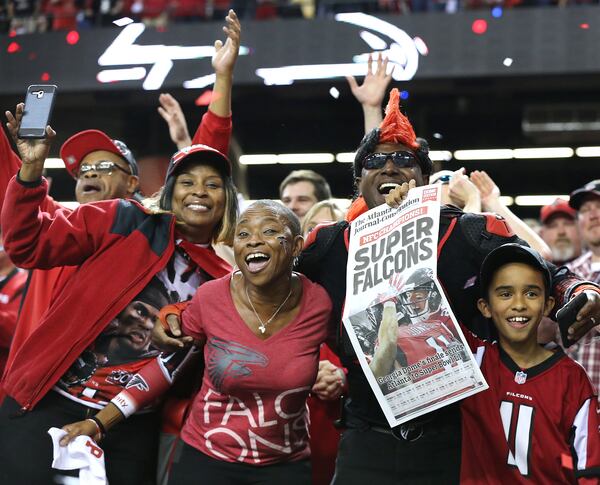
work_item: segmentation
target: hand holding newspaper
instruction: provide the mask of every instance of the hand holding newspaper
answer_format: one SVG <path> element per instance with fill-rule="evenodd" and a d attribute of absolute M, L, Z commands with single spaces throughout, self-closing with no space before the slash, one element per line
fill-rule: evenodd
<path fill-rule="evenodd" d="M 406 200 L 396 209 L 383 205 L 366 212 L 351 223 L 347 277 L 347 290 L 343 321 L 364 373 L 389 423 L 393 427 L 486 389 L 487 385 L 473 357 L 437 279 L 437 245 L 439 228 L 440 198 L 439 186 L 426 186 L 411 189 Z"/>

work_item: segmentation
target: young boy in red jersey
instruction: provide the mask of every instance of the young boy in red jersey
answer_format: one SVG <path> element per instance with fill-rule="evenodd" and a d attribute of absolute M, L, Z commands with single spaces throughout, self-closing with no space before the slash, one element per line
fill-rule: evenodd
<path fill-rule="evenodd" d="M 462 401 L 462 447 L 461 484 L 537 483 L 563 483 L 600 484 L 600 437 L 598 429 L 597 396 L 583 368 L 566 356 L 561 348 L 550 350 L 537 344 L 537 330 L 542 318 L 550 313 L 555 301 L 549 294 L 551 275 L 543 259 L 533 249 L 515 244 L 506 244 L 492 251 L 483 262 L 481 270 L 481 286 L 484 296 L 477 302 L 481 313 L 494 322 L 498 335 L 498 342 L 482 341 L 465 331 L 466 338 L 490 387 L 487 391 L 475 395 Z"/>

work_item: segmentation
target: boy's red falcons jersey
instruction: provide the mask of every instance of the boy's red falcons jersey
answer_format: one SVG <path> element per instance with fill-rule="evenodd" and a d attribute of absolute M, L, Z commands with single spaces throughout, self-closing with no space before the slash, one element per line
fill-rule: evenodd
<path fill-rule="evenodd" d="M 524 371 L 497 345 L 481 341 L 465 330 L 465 335 L 478 361 L 482 362 L 481 369 L 489 385 L 489 389 L 462 401 L 462 449 L 461 484 L 536 483 L 599 483 L 600 471 L 600 442 L 597 398 L 583 367 L 568 358 L 560 348 L 544 362 Z"/>

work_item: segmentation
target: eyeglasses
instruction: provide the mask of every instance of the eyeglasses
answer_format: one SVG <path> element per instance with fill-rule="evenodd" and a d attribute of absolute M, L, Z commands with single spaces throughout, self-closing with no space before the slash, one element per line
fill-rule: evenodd
<path fill-rule="evenodd" d="M 102 160 L 97 162 L 94 164 L 85 163 L 80 166 L 79 170 L 78 177 L 81 177 L 87 173 L 94 171 L 104 175 L 111 175 L 114 171 L 115 168 L 122 171 L 127 174 L 131 176 L 131 172 L 111 161 L 106 160 Z"/>
<path fill-rule="evenodd" d="M 379 169 L 385 166 L 388 159 L 391 159 L 395 166 L 399 168 L 412 168 L 418 166 L 418 160 L 412 152 L 406 151 L 397 151 L 389 153 L 373 153 L 368 155 L 363 161 L 363 168 L 370 170 L 373 169 Z"/>

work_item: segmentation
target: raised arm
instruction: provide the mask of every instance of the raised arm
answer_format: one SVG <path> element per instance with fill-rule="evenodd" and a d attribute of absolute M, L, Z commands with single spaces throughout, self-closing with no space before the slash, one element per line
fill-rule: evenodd
<path fill-rule="evenodd" d="M 209 145 L 224 153 L 228 152 L 232 126 L 231 121 L 231 96 L 233 81 L 233 74 L 239 51 L 241 30 L 241 25 L 234 11 L 230 10 L 226 18 L 226 24 L 223 29 L 227 36 L 225 43 L 220 40 L 215 41 L 215 53 L 212 60 L 212 64 L 215 74 L 215 81 L 208 111 L 204 116 L 193 138 L 193 144 L 201 143 Z"/>
<path fill-rule="evenodd" d="M 454 172 L 449 182 L 449 195 L 453 203 L 459 207 L 462 207 L 464 212 L 481 213 L 481 201 L 480 192 L 476 185 L 473 184 L 465 173 L 465 169 L 462 168 Z"/>
<path fill-rule="evenodd" d="M 94 251 L 102 237 L 109 232 L 111 217 L 107 212 L 115 209 L 114 203 L 105 202 L 81 207 L 77 211 L 58 210 L 52 215 L 43 211 L 42 205 L 46 202 L 48 185 L 46 180 L 42 178 L 44 162 L 55 134 L 50 125 L 46 127 L 47 138 L 40 140 L 26 140 L 17 138 L 18 129 L 23 113 L 23 104 L 18 104 L 14 117 L 9 112 L 7 127 L 16 144 L 23 163 L 17 176 L 9 183 L 2 211 L 2 225 L 5 250 L 16 265 L 23 268 L 38 268 L 45 269 L 57 266 L 77 265 L 83 263 Z"/>
<path fill-rule="evenodd" d="M 9 182 L 17 173 L 21 167 L 22 163 L 18 155 L 13 151 L 5 132 L 0 129 L 0 211 L 6 195 L 6 190 Z M 66 209 L 49 196 L 47 196 L 41 206 L 42 210 L 51 214 L 60 209 Z M 5 112 L 7 119 L 12 116 L 9 110 Z M 7 129 L 10 123 L 7 123 Z"/>
<path fill-rule="evenodd" d="M 168 126 L 171 139 L 178 149 L 181 149 L 192 144 L 192 141 L 189 133 L 185 116 L 178 101 L 169 93 L 163 93 L 159 95 L 159 101 L 160 105 L 158 108 L 159 115 L 164 119 Z"/>
<path fill-rule="evenodd" d="M 380 124 L 383 119 L 382 103 L 387 89 L 391 81 L 394 68 L 393 66 L 388 74 L 388 58 L 383 58 L 381 52 L 377 58 L 374 72 L 372 55 L 369 55 L 368 62 L 368 70 L 363 82 L 360 86 L 353 76 L 347 76 L 346 78 L 354 96 L 361 105 L 363 110 L 365 134 L 369 132 Z"/>
<path fill-rule="evenodd" d="M 484 171 L 475 170 L 470 175 L 470 179 L 480 191 L 482 209 L 488 212 L 492 212 L 502 216 L 511 228 L 520 238 L 524 240 L 543 257 L 546 259 L 551 259 L 552 255 L 550 248 L 537 233 L 511 211 L 500 199 L 500 190 L 490 176 Z"/>

